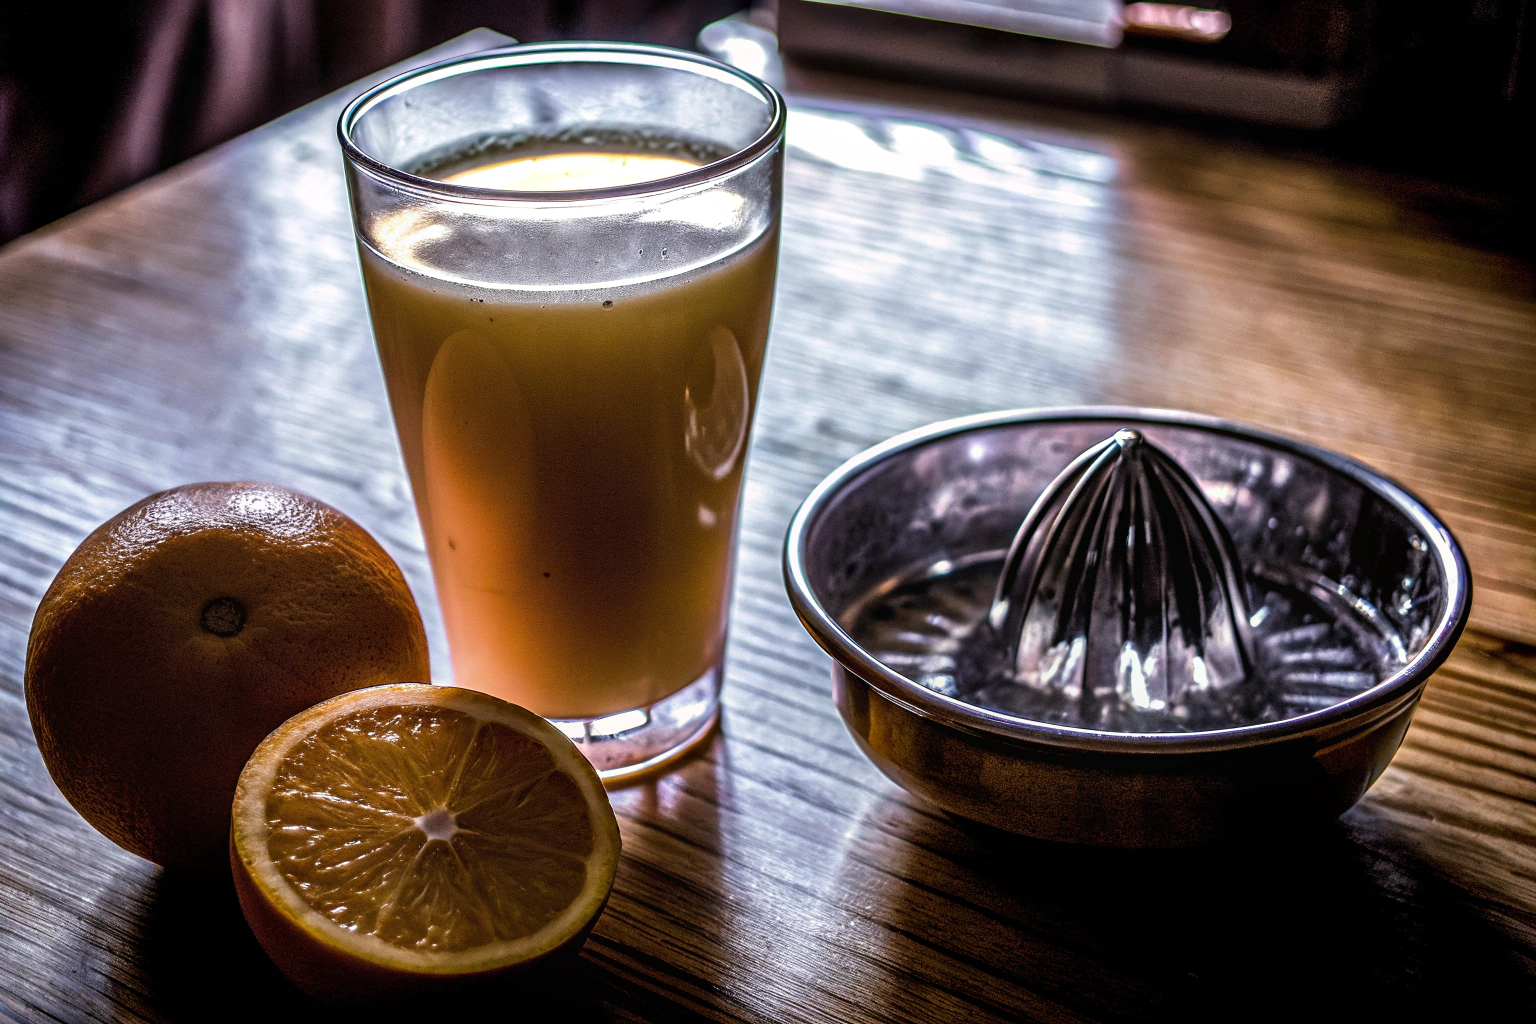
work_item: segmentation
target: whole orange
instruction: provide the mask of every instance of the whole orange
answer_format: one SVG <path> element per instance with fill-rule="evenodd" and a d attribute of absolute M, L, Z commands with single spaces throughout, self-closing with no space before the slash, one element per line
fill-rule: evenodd
<path fill-rule="evenodd" d="M 416 604 L 395 562 L 362 527 L 330 506 L 288 488 L 254 483 L 202 483 L 175 488 L 143 499 L 96 529 L 67 560 L 39 605 L 29 640 L 25 683 L 28 708 L 43 759 L 62 793 L 87 821 L 128 851 L 165 865 L 213 859 L 227 850 L 231 803 L 241 768 L 262 739 L 291 716 L 337 694 L 376 684 L 430 679 L 426 637 Z"/>

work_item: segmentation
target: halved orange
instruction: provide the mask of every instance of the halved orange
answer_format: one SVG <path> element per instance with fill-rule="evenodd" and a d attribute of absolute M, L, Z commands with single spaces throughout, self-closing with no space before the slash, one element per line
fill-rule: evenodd
<path fill-rule="evenodd" d="M 393 684 L 344 693 L 290 719 L 260 743 L 241 775 L 232 810 L 231 859 L 242 909 L 263 948 L 297 987 L 327 1002 L 372 1001 L 528 968 L 581 945 L 612 890 L 620 842 L 616 819 L 597 773 L 564 734 L 528 711 L 478 691 L 421 684 Z"/>

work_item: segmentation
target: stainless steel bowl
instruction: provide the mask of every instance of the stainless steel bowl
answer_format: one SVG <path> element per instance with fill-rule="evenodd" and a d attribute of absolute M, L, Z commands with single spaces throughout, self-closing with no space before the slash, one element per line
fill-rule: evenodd
<path fill-rule="evenodd" d="M 784 568 L 790 600 L 805 627 L 833 659 L 833 699 L 858 744 L 883 772 L 904 788 L 959 816 L 1043 839 L 1126 847 L 1177 847 L 1339 814 L 1358 800 L 1396 754 L 1428 677 L 1445 660 L 1467 622 L 1472 586 L 1463 554 L 1447 528 L 1415 497 L 1369 468 L 1340 455 L 1232 422 L 1178 412 L 1102 407 L 1003 412 L 948 421 L 896 437 L 852 459 L 819 484 L 795 514 L 786 537 Z M 848 634 L 846 616 L 864 596 L 938 566 L 1005 549 L 1034 500 L 1075 456 L 1121 427 L 1135 427 L 1176 458 L 1195 479 L 1232 536 L 1244 563 L 1300 573 L 1374 600 L 1404 639 L 1403 663 L 1375 686 L 1329 707 L 1276 721 L 1204 732 L 1120 733 L 1033 722 L 927 688 L 882 664 Z"/>

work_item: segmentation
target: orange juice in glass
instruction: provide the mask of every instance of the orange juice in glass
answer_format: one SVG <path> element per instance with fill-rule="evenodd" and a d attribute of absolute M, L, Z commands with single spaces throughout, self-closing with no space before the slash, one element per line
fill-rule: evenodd
<path fill-rule="evenodd" d="M 397 78 L 354 101 L 340 121 L 362 266 L 379 354 L 447 628 L 456 683 L 494 693 L 554 720 L 608 778 L 639 771 L 671 756 L 705 734 L 718 711 L 742 472 L 769 327 L 778 242 L 785 107 L 769 85 L 692 53 L 620 44 L 553 44 L 512 48 L 435 65 Z"/>

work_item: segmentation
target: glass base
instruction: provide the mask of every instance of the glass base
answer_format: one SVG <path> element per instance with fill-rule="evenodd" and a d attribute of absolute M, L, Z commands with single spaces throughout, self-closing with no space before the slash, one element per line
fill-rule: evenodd
<path fill-rule="evenodd" d="M 552 723 L 574 742 L 606 782 L 616 781 L 645 772 L 681 754 L 706 735 L 718 715 L 722 670 L 714 668 L 681 690 L 649 706 L 587 719 L 549 719 Z"/>

